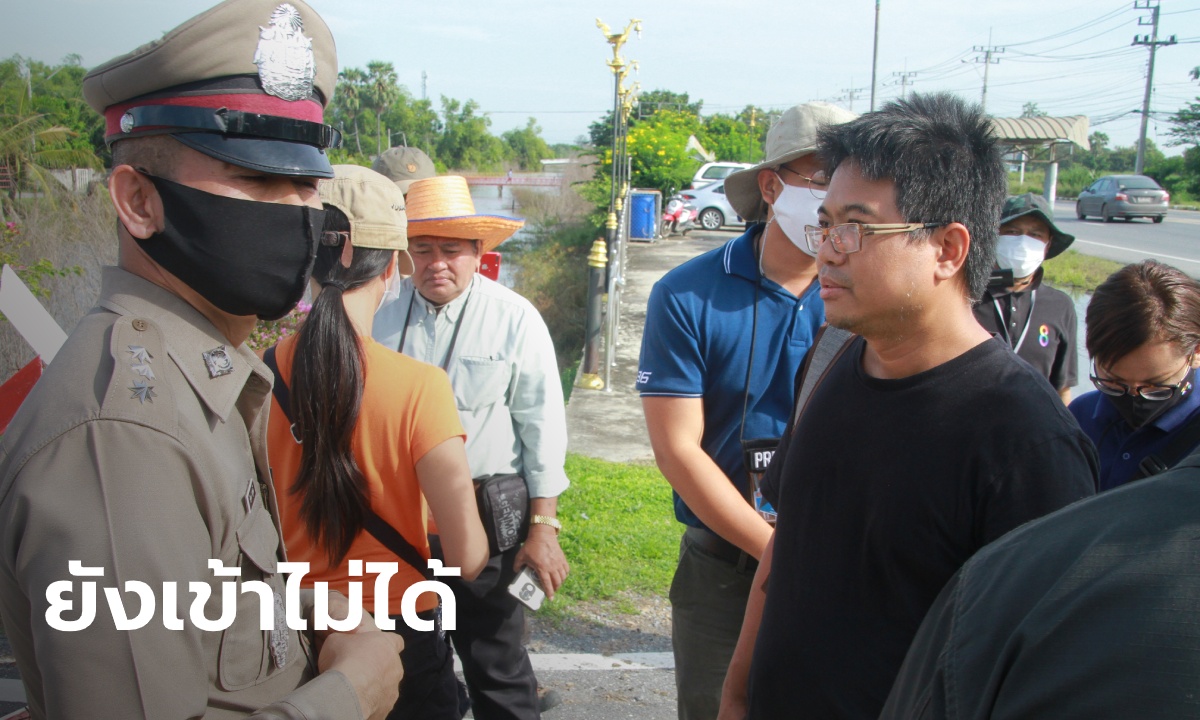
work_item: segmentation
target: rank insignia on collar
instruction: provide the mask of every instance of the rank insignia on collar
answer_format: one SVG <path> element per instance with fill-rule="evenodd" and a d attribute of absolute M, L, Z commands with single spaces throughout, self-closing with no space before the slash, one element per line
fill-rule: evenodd
<path fill-rule="evenodd" d="M 260 82 L 265 92 L 287 101 L 300 101 L 311 96 L 316 67 L 311 40 L 303 34 L 303 20 L 298 10 L 290 3 L 282 3 L 272 12 L 268 27 L 259 27 L 260 35 L 253 62 L 258 66 Z"/>
<path fill-rule="evenodd" d="M 143 346 L 129 345 L 127 351 L 131 354 L 132 358 L 131 363 L 142 365 L 148 365 L 152 360 L 153 356 Z"/>
<path fill-rule="evenodd" d="M 133 364 L 131 367 L 132 371 L 138 375 L 148 379 L 149 380 L 154 380 L 155 376 L 151 367 L 146 364 Z"/>
<path fill-rule="evenodd" d="M 153 387 L 148 385 L 143 381 L 137 380 L 132 387 L 128 388 L 132 393 L 130 399 L 138 399 L 140 404 L 148 402 L 152 403 L 156 394 Z"/>
<path fill-rule="evenodd" d="M 222 345 L 202 353 L 203 358 L 211 378 L 216 378 L 233 373 L 234 369 L 232 361 L 224 345 Z"/>

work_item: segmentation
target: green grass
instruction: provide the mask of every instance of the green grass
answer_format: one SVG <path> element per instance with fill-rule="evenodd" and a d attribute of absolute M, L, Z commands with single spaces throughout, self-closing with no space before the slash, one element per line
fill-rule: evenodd
<path fill-rule="evenodd" d="M 571 567 L 570 574 L 553 602 L 544 607 L 540 614 L 558 615 L 569 612 L 572 605 L 581 600 L 609 600 L 624 591 L 640 594 L 666 595 L 677 560 L 681 528 L 674 518 L 670 486 L 655 466 L 613 463 L 569 454 L 565 468 L 572 485 L 559 499 L 558 514 L 565 526 L 560 541 Z M 617 610 L 637 612 L 632 606 L 625 608 L 618 601 Z"/>
<path fill-rule="evenodd" d="M 1072 288 L 1090 293 L 1114 272 L 1125 265 L 1122 263 L 1081 254 L 1072 250 L 1068 250 L 1062 254 L 1044 263 L 1044 281 L 1057 288 Z"/>

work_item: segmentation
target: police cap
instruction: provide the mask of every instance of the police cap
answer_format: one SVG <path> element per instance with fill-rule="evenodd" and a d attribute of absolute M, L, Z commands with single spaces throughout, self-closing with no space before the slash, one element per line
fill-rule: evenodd
<path fill-rule="evenodd" d="M 323 122 L 324 107 L 331 101 L 337 78 L 336 48 L 330 31 L 319 15 L 301 0 L 227 0 L 168 32 L 165 36 L 91 70 L 84 78 L 83 94 L 90 106 L 106 117 L 106 143 L 149 135 L 168 134 L 192 149 L 231 164 L 272 174 L 330 178 L 334 174 L 325 151 L 340 144 L 340 132 Z"/>

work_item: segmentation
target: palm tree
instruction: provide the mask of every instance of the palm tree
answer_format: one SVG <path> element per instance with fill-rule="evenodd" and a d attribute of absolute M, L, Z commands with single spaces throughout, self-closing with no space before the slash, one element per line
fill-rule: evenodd
<path fill-rule="evenodd" d="M 64 127 L 53 125 L 47 114 L 19 112 L 15 115 L 0 115 L 0 166 L 7 169 L 14 181 L 9 191 L 10 201 L 15 202 L 17 198 L 17 187 L 23 182 L 36 191 L 40 191 L 53 203 L 59 186 L 49 172 L 54 168 L 98 167 L 99 161 L 92 151 L 69 147 L 69 140 L 78 134 Z"/>
<path fill-rule="evenodd" d="M 381 117 L 384 111 L 399 99 L 400 95 L 398 84 L 398 77 L 392 63 L 380 61 L 371 61 L 367 67 L 367 97 L 370 107 L 375 111 L 377 128 L 377 152 L 380 156 L 384 150 L 383 145 Z"/>
<path fill-rule="evenodd" d="M 357 152 L 361 155 L 362 151 L 358 125 L 358 114 L 362 107 L 363 93 L 368 76 L 359 68 L 348 68 L 339 73 L 339 83 L 335 97 L 336 106 L 343 119 L 352 118 Z"/>

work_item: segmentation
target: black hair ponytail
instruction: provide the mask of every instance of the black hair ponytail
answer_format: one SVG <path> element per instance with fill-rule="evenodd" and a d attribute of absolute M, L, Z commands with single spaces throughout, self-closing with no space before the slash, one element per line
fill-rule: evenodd
<path fill-rule="evenodd" d="M 323 287 L 297 335 L 292 370 L 291 407 L 302 449 L 300 469 L 290 493 L 303 495 L 299 514 L 309 534 L 324 550 L 331 564 L 340 564 L 358 533 L 363 529 L 370 496 L 366 481 L 352 454 L 351 443 L 361 404 L 365 375 L 361 343 L 342 302 L 344 292 L 351 292 L 384 273 L 394 253 L 390 250 L 355 248 L 350 266 L 345 268 L 340 261 L 348 233 L 337 246 L 319 245 L 313 276 Z M 324 230 L 346 232 L 351 229 L 344 213 L 328 205 Z"/>

